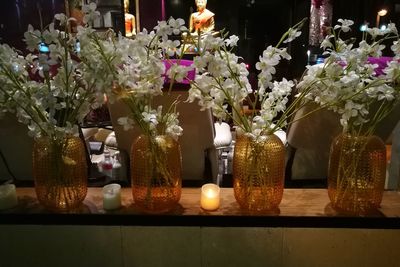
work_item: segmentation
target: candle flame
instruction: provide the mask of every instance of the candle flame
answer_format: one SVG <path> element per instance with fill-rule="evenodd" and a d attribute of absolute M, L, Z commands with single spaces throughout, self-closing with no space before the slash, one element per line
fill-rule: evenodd
<path fill-rule="evenodd" d="M 212 189 L 208 189 L 206 192 L 206 196 L 210 198 L 212 198 L 216 196 L 216 192 Z"/>

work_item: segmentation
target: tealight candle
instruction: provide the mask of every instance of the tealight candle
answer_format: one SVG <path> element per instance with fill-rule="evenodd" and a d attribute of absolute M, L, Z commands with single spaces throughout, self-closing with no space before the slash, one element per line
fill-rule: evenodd
<path fill-rule="evenodd" d="M 201 191 L 201 207 L 205 210 L 213 211 L 218 209 L 220 204 L 220 189 L 218 185 L 214 184 L 206 184 L 202 186 Z"/>
<path fill-rule="evenodd" d="M 118 184 L 110 184 L 103 187 L 103 208 L 106 210 L 112 210 L 120 208 L 121 204 L 121 186 Z"/>
<path fill-rule="evenodd" d="M 16 188 L 14 184 L 8 184 L 4 185 L 1 185 L 0 188 L 0 209 L 7 209 L 15 207 L 18 203 L 16 191 Z"/>

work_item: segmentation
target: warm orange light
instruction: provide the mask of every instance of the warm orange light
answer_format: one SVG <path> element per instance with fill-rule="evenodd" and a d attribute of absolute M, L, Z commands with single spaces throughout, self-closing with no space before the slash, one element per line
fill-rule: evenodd
<path fill-rule="evenodd" d="M 381 10 L 377 12 L 376 21 L 376 27 L 380 28 L 379 27 L 380 23 L 380 17 L 384 17 L 383 16 L 387 15 L 388 11 L 385 9 L 381 9 Z"/>
<path fill-rule="evenodd" d="M 383 10 L 378 11 L 378 15 L 381 16 L 381 17 L 386 15 L 388 11 L 385 9 L 381 9 Z"/>
<path fill-rule="evenodd" d="M 201 191 L 201 196 L 200 203 L 201 207 L 205 210 L 211 211 L 216 210 L 219 208 L 220 204 L 220 189 L 218 185 L 209 183 L 202 186 Z"/>

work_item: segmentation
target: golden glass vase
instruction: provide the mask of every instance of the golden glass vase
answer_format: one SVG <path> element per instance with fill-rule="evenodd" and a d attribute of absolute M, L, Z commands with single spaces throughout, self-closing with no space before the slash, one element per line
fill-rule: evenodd
<path fill-rule="evenodd" d="M 67 138 L 57 139 L 46 137 L 42 137 L 35 140 L 33 147 L 33 174 L 35 185 L 35 189 L 38 201 L 47 209 L 54 211 L 61 212 L 71 210 L 77 208 L 85 198 L 87 193 L 87 180 L 88 176 L 85 149 L 82 140 L 78 137 L 68 136 Z"/>
<path fill-rule="evenodd" d="M 285 149 L 281 140 L 275 135 L 267 135 L 256 139 L 246 135 L 242 135 L 237 138 L 234 151 L 233 168 L 234 195 L 241 208 L 253 212 L 273 211 L 277 209 L 282 199 L 284 185 L 285 163 Z"/>
<path fill-rule="evenodd" d="M 386 171 L 386 152 L 385 145 L 379 137 L 375 136 L 355 136 L 348 134 L 342 134 L 335 138 L 331 146 L 329 162 L 328 179 L 328 193 L 332 205 L 336 210 L 354 215 L 365 215 L 379 208 L 383 195 Z"/>
<path fill-rule="evenodd" d="M 181 190 L 182 178 L 181 180 L 182 165 L 181 152 L 179 143 L 171 137 L 166 135 L 162 135 L 151 137 L 144 135 L 140 135 L 132 145 L 131 150 L 131 170 L 132 192 L 135 206 L 145 213 L 164 213 L 170 211 L 175 208 L 179 201 L 181 196 Z"/>

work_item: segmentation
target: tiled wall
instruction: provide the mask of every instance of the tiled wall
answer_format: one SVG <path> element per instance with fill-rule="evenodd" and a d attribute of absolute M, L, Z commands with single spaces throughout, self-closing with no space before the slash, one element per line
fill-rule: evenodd
<path fill-rule="evenodd" d="M 101 267 L 132 267 L 183 266 L 193 267 L 202 266 L 227 266 L 231 267 L 272 266 L 320 267 L 325 266 L 400 266 L 400 230 L 335 229 L 291 228 L 266 228 L 162 227 L 96 226 L 4 226 L 0 227 L 0 267 L 13 267 L 25 266 L 34 267 L 90 266 Z"/>

